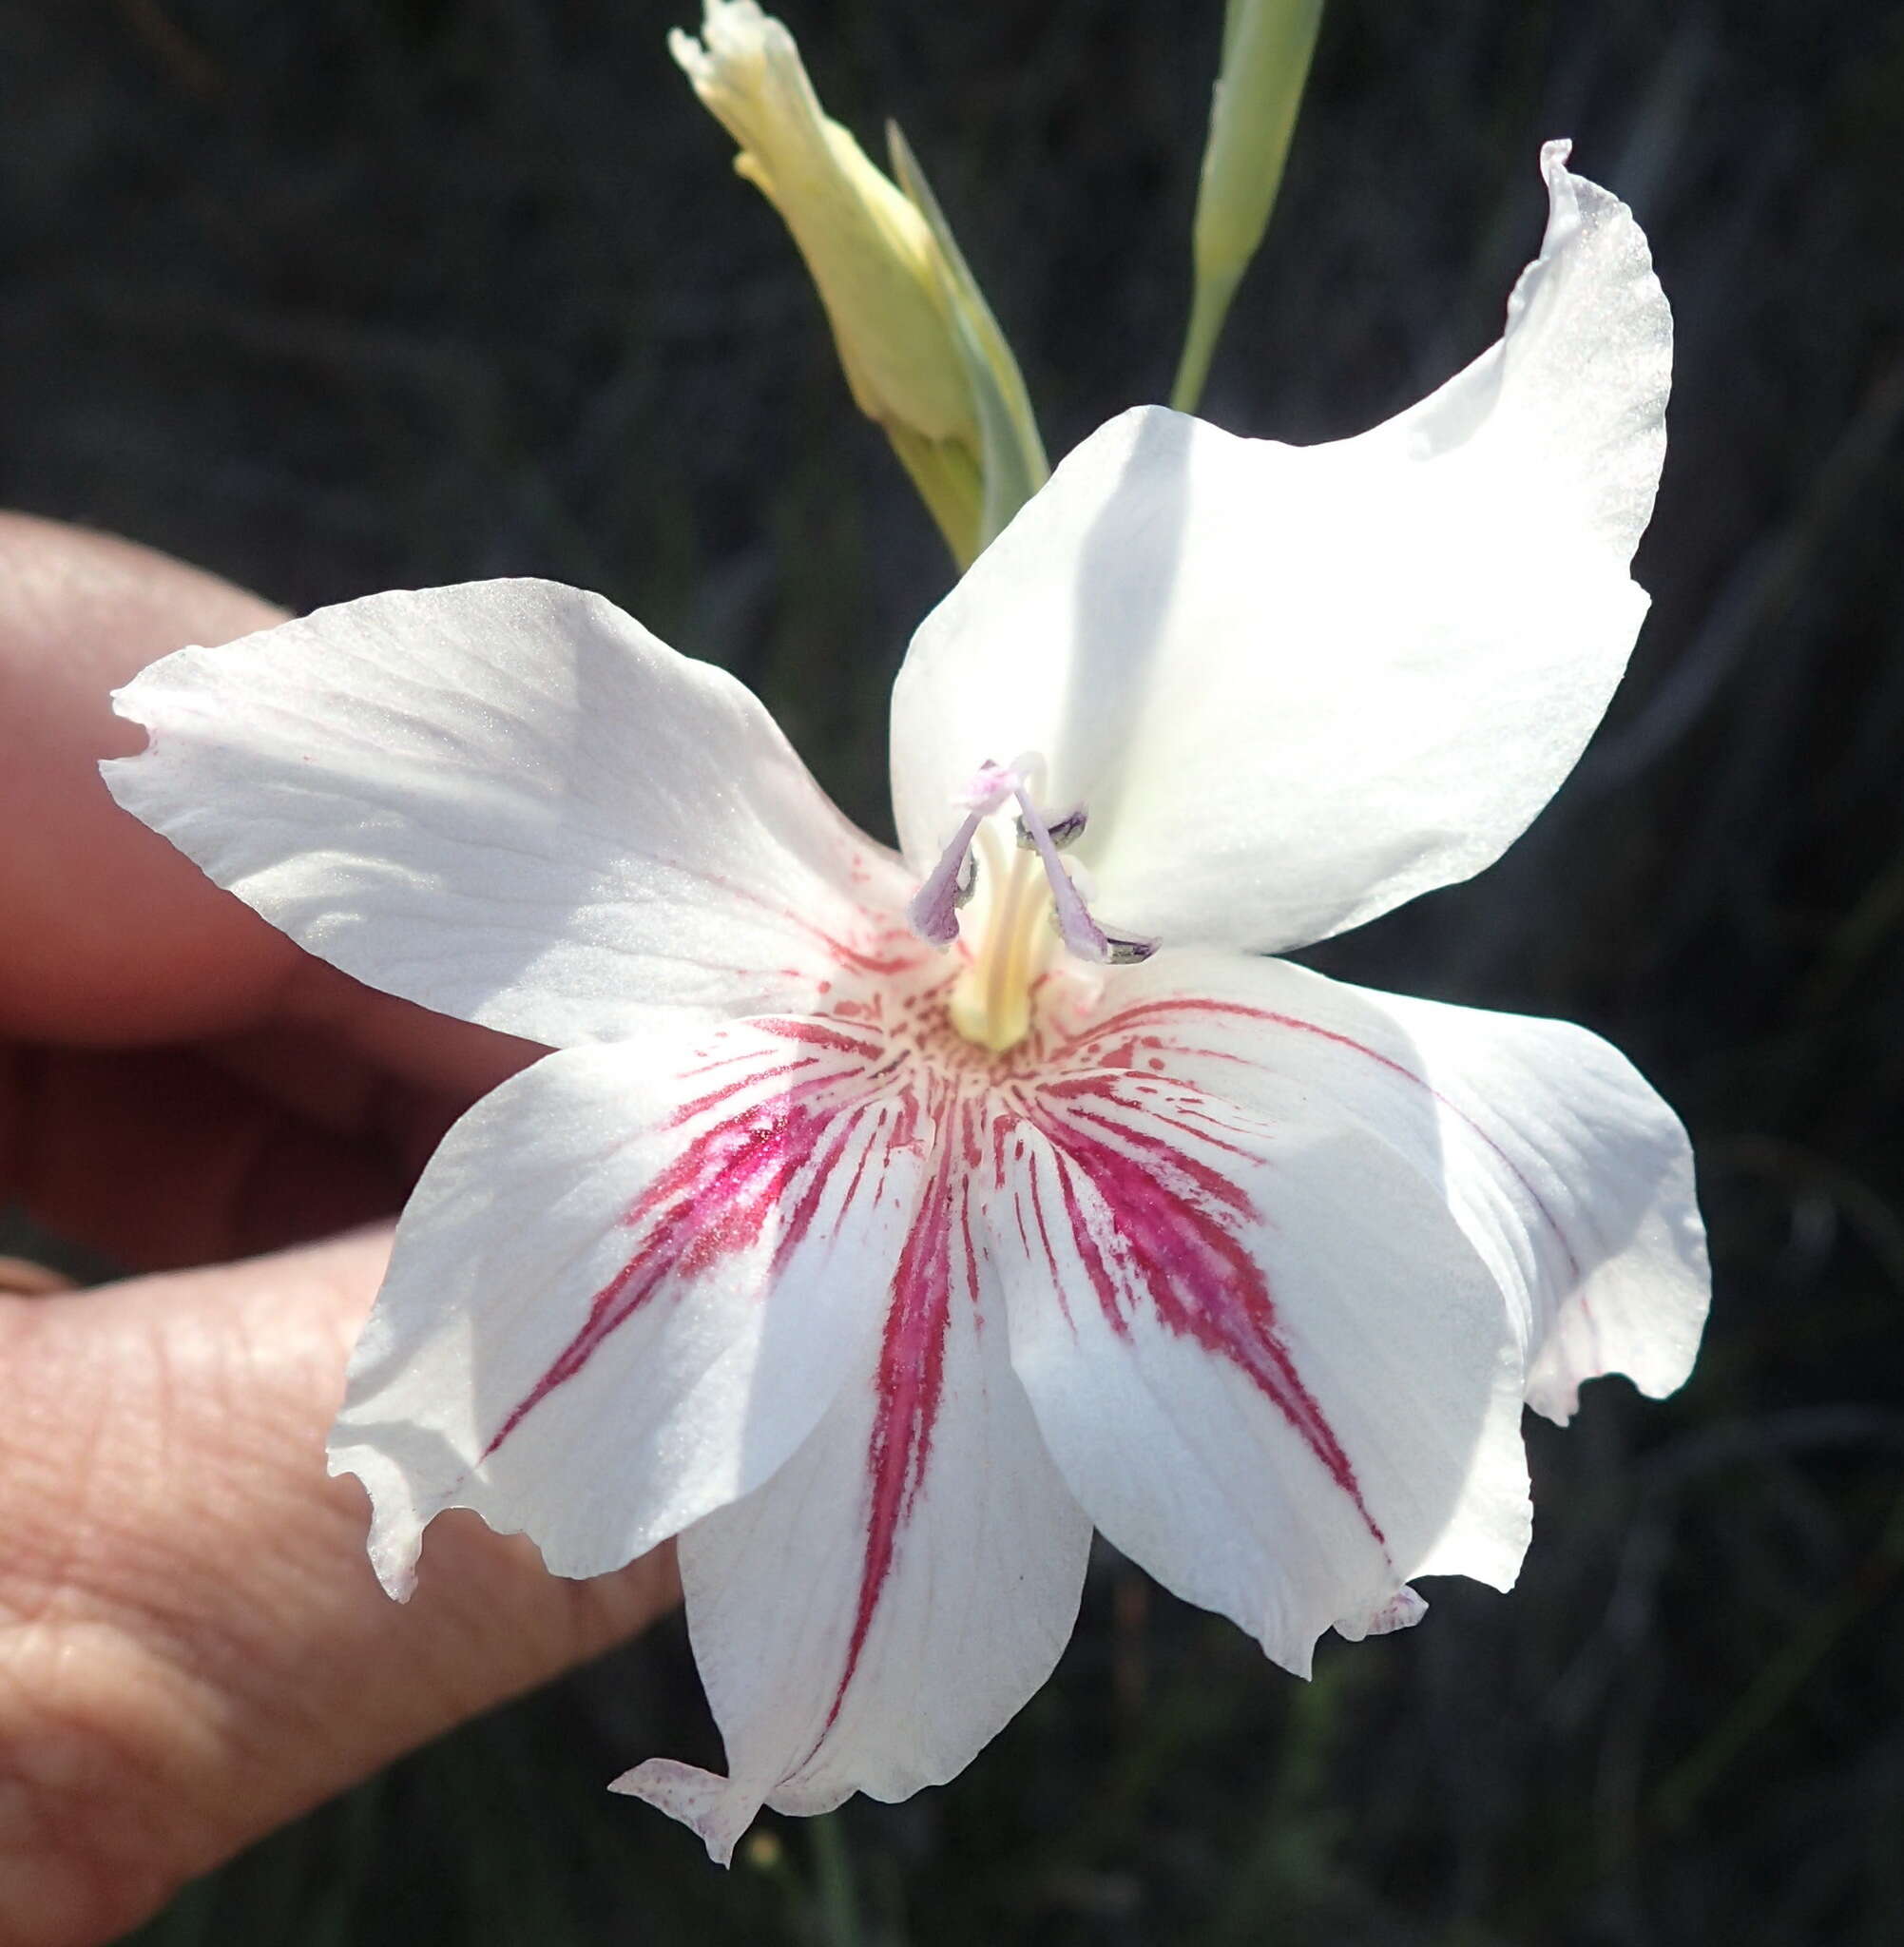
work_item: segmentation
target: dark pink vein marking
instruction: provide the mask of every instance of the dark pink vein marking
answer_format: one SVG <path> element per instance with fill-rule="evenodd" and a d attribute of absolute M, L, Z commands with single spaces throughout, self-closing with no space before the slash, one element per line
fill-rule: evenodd
<path fill-rule="evenodd" d="M 755 1025 L 783 1041 L 852 1055 L 867 1060 L 875 1060 L 886 1051 L 883 1040 L 841 1029 L 824 1019 L 797 1016 L 758 1018 Z"/>
<path fill-rule="evenodd" d="M 1214 1097 L 1157 1076 L 1197 1014 L 1264 1023 L 1341 1046 L 1426 1092 L 1475 1133 L 1539 1207 L 1572 1266 L 1572 1248 L 1537 1191 L 1488 1132 L 1408 1067 L 1352 1036 L 1271 1011 L 1200 996 L 1138 1004 L 1077 1035 L 982 1068 L 944 1026 L 928 1029 L 924 991 L 903 1001 L 889 1036 L 879 994 L 869 1006 L 836 1004 L 829 1018 L 778 1017 L 757 1022 L 784 1051 L 714 1056 L 689 1072 L 704 1091 L 675 1113 L 674 1126 L 700 1123 L 679 1158 L 659 1173 L 624 1220 L 639 1241 L 626 1264 L 591 1299 L 586 1322 L 505 1420 L 484 1454 L 492 1454 L 538 1402 L 583 1369 L 605 1341 L 674 1277 L 687 1279 L 773 1232 L 775 1271 L 813 1232 L 841 1169 L 849 1207 L 894 1150 L 933 1148 L 932 1174 L 899 1252 L 880 1340 L 865 1466 L 867 1507 L 858 1585 L 843 1666 L 815 1752 L 834 1727 L 858 1668 L 931 1464 L 955 1301 L 964 1297 L 981 1323 L 967 1180 L 984 1170 L 1002 1190 L 1029 1124 L 1052 1146 L 1058 1208 L 1029 1170 L 1014 1202 L 1020 1241 L 1055 1260 L 1057 1241 L 1068 1239 L 1112 1330 L 1128 1339 L 1135 1307 L 1146 1302 L 1161 1324 L 1239 1369 L 1289 1423 L 1385 1549 L 1347 1453 L 1293 1362 L 1265 1273 L 1240 1240 L 1264 1219 L 1239 1182 L 1204 1158 L 1239 1148 Z M 826 939 L 838 963 L 861 972 L 899 972 L 901 964 Z M 1244 1060 L 1219 1047 L 1193 1051 L 1209 1059 Z"/>
<path fill-rule="evenodd" d="M 937 1164 L 907 1236 L 894 1276 L 875 1378 L 875 1409 L 867 1455 L 869 1506 L 859 1584 L 846 1656 L 826 1720 L 812 1750 L 816 1751 L 837 1721 L 893 1568 L 898 1538 L 925 1481 L 943 1389 L 953 1290 L 952 1237 L 954 1221 L 965 1226 L 965 1197 L 957 1166 L 962 1149 L 942 1099 L 930 1105 L 928 1114 L 937 1119 Z M 965 1280 L 967 1293 L 976 1303 L 976 1269 L 966 1227 Z M 966 1143 L 976 1140 L 971 1102 L 960 1103 L 957 1121 Z"/>
<path fill-rule="evenodd" d="M 1077 1254 L 1107 1321 L 1121 1338 L 1130 1336 L 1130 1309 L 1141 1294 L 1161 1324 L 1238 1368 L 1279 1412 L 1356 1510 L 1375 1543 L 1386 1549 L 1385 1535 L 1367 1505 L 1353 1464 L 1319 1404 L 1300 1378 L 1281 1334 L 1265 1273 L 1236 1233 L 1242 1223 L 1262 1221 L 1240 1185 L 1142 1125 L 1085 1112 L 1078 1097 L 1094 1093 L 1106 1107 L 1124 1108 L 1124 1070 L 1098 1076 L 1094 1089 L 1068 1085 L 1059 1107 L 1031 1106 L 1027 1112 L 1056 1153 L 1065 1215 Z M 1080 1184 L 1090 1186 L 1116 1243 L 1103 1248 L 1081 1196 Z M 1098 1132 L 1114 1127 L 1117 1145 Z"/>
<path fill-rule="evenodd" d="M 1102 1037 L 1151 1026 L 1164 1027 L 1183 1015 L 1210 1014 L 1264 1023 L 1293 1031 L 1349 1051 L 1414 1086 L 1458 1119 L 1491 1153 L 1526 1193 L 1555 1240 L 1576 1286 L 1582 1276 L 1580 1263 L 1566 1231 L 1546 1200 L 1506 1150 L 1473 1117 L 1409 1067 L 1355 1037 L 1297 1016 L 1213 998 L 1187 996 L 1139 1003 L 1067 1039 L 1056 1052 L 1061 1056 L 1073 1056 Z M 1203 1055 L 1237 1060 L 1246 1059 L 1217 1050 L 1202 1050 Z"/>
<path fill-rule="evenodd" d="M 770 1065 L 681 1108 L 671 1119 L 677 1127 L 762 1084 L 779 1086 L 689 1138 L 682 1154 L 653 1179 L 623 1220 L 643 1240 L 624 1266 L 592 1297 L 584 1324 L 509 1414 L 482 1453 L 489 1459 L 541 1400 L 583 1370 L 602 1345 L 672 1278 L 691 1279 L 723 1257 L 757 1245 L 772 1219 L 780 1219 L 772 1262 L 776 1272 L 808 1236 L 830 1178 L 870 1106 L 862 1072 L 824 1067 L 818 1074 L 799 1073 L 819 1064 L 808 1055 L 791 1063 Z M 811 1172 L 798 1196 L 788 1194 L 803 1172 Z"/>

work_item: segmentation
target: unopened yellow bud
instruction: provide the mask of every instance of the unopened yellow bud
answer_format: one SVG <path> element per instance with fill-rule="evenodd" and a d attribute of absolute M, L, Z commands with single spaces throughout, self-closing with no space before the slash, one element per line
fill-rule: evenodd
<path fill-rule="evenodd" d="M 702 100 L 740 145 L 735 166 L 775 203 L 802 255 L 826 311 L 845 376 L 858 408 L 882 426 L 964 566 L 1045 478 L 1045 459 L 1015 362 L 909 155 L 892 131 L 903 189 L 873 164 L 850 132 L 823 112 L 788 29 L 751 0 L 706 0 L 702 36 L 672 32 L 669 48 Z"/>

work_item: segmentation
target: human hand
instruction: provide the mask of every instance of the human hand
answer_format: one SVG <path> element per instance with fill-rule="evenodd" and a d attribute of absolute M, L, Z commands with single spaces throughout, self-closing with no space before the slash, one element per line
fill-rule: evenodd
<path fill-rule="evenodd" d="M 588 1584 L 550 1578 L 529 1545 L 453 1513 L 433 1528 L 430 1569 L 413 1604 L 389 1604 L 365 1561 L 362 1489 L 324 1477 L 323 1436 L 340 1395 L 345 1356 L 382 1274 L 392 1215 L 448 1122 L 540 1051 L 377 994 L 298 951 L 109 800 L 95 762 L 138 749 L 141 732 L 110 715 L 108 689 L 182 643 L 227 641 L 279 618 L 257 598 L 144 549 L 48 523 L 0 515 L 0 1198 L 143 1274 L 91 1292 L 0 1301 L 0 1947 L 71 1947 L 108 1939 L 154 1910 L 184 1880 L 415 1744 L 636 1631 L 676 1596 L 668 1550 Z"/>

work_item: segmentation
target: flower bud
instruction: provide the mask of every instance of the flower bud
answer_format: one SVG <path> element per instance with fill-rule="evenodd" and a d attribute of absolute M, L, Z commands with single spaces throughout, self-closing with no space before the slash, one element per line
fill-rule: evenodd
<path fill-rule="evenodd" d="M 740 145 L 735 167 L 775 203 L 799 249 L 827 313 L 842 366 L 857 407 L 882 426 L 964 566 L 1045 478 L 1045 460 L 1014 359 L 896 130 L 890 131 L 903 188 L 872 164 L 850 132 L 823 113 L 788 29 L 751 0 L 706 0 L 701 39 L 676 29 L 668 46 L 701 99 Z"/>

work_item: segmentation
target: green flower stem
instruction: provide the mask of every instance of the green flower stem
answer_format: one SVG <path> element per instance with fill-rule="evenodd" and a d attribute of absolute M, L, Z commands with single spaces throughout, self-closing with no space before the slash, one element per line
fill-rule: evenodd
<path fill-rule="evenodd" d="M 1197 277 L 1189 323 L 1169 402 L 1175 411 L 1192 414 L 1200 403 L 1216 346 L 1240 280 L 1241 265 L 1225 275 Z"/>
<path fill-rule="evenodd" d="M 1220 75 L 1215 86 L 1193 232 L 1194 291 L 1188 329 L 1170 400 L 1176 410 L 1191 413 L 1200 402 L 1212 357 L 1239 283 L 1261 241 L 1279 191 L 1320 22 L 1323 0 L 1227 0 Z"/>

